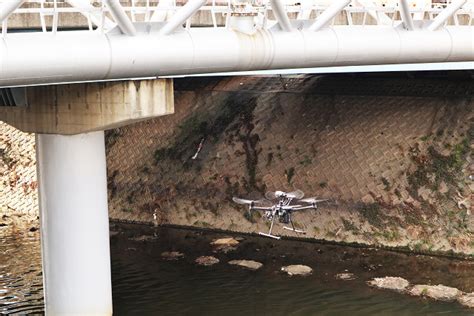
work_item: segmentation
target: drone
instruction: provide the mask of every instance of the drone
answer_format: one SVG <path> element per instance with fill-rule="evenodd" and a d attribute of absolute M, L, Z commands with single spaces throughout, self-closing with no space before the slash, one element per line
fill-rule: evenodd
<path fill-rule="evenodd" d="M 307 232 L 296 229 L 292 221 L 292 213 L 295 211 L 300 211 L 310 209 L 317 209 L 317 203 L 329 201 L 325 199 L 318 199 L 314 197 L 303 199 L 304 194 L 300 189 L 292 192 L 285 192 L 281 191 L 269 192 L 265 193 L 265 199 L 255 200 L 251 200 L 233 197 L 233 202 L 244 205 L 248 205 L 248 213 L 251 217 L 253 211 L 260 211 L 264 212 L 263 216 L 267 221 L 271 222 L 269 232 L 267 233 L 259 232 L 259 235 L 276 239 L 281 239 L 281 237 L 272 234 L 272 230 L 276 219 L 281 223 L 286 224 L 291 224 L 291 227 L 284 226 L 283 228 L 297 233 L 305 234 Z M 263 205 L 273 201 L 273 206 L 265 206 Z M 297 204 L 291 204 L 295 199 L 298 203 L 302 203 L 305 205 Z"/>

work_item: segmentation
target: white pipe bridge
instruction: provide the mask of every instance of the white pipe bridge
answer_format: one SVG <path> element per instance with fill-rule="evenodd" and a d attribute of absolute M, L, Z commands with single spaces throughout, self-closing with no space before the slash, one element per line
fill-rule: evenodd
<path fill-rule="evenodd" d="M 103 131 L 174 112 L 173 79 L 125 80 L 185 75 L 255 71 L 281 71 L 317 67 L 414 64 L 421 63 L 474 63 L 473 0 L 454 0 L 445 4 L 433 4 L 424 0 L 385 0 L 376 3 L 371 0 L 269 0 L 243 1 L 191 0 L 187 1 L 163 0 L 153 3 L 149 0 L 105 0 L 100 2 L 83 0 L 0 0 L 0 87 L 33 86 L 19 89 L 0 89 L 0 119 L 24 131 L 37 133 L 37 154 L 45 305 L 46 315 L 112 315 L 112 299 L 107 196 L 106 157 Z M 114 83 L 93 83 L 100 80 L 122 80 Z M 52 85 L 73 82 L 88 82 L 68 85 Z M 67 22 L 78 17 L 77 24 Z"/>
<path fill-rule="evenodd" d="M 207 73 L 342 66 L 458 62 L 474 62 L 474 3 L 466 0 L 454 0 L 444 4 L 405 0 L 374 2 L 370 0 L 304 0 L 298 1 L 270 0 L 239 1 L 197 0 L 124 1 L 114 0 L 95 1 L 81 0 L 3 0 L 0 4 L 0 20 L 2 27 L 0 46 L 0 87 L 140 78 L 150 78 Z M 20 30 L 10 25 L 14 19 L 22 16 L 39 21 L 39 29 Z M 85 21 L 81 30 L 60 27 L 61 22 L 73 14 L 81 15 Z M 198 22 L 206 16 L 210 23 L 206 26 Z"/>

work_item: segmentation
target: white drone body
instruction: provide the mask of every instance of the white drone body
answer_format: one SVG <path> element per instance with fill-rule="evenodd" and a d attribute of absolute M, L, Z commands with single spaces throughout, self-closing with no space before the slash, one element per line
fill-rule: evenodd
<path fill-rule="evenodd" d="M 244 204 L 249 206 L 248 213 L 249 211 L 250 216 L 252 211 L 263 211 L 264 213 L 263 217 L 268 221 L 271 222 L 270 229 L 268 233 L 259 232 L 260 235 L 276 239 L 282 238 L 279 236 L 272 235 L 272 231 L 275 220 L 278 218 L 279 222 L 286 224 L 291 224 L 291 227 L 284 226 L 283 228 L 297 233 L 305 234 L 305 231 L 296 229 L 291 219 L 292 214 L 294 211 L 298 211 L 310 209 L 317 209 L 317 203 L 327 201 L 326 199 L 309 198 L 303 199 L 304 194 L 300 189 L 289 193 L 283 191 L 269 192 L 265 193 L 265 199 L 257 200 L 250 200 L 234 197 L 233 201 L 239 204 Z M 271 203 L 274 201 L 272 206 L 256 206 L 256 204 L 262 204 Z M 297 200 L 298 203 L 303 203 L 307 205 L 292 205 L 293 200 Z"/>

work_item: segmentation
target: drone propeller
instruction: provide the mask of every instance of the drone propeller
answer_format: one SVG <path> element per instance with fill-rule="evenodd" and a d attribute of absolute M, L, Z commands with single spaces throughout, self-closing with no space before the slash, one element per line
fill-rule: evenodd
<path fill-rule="evenodd" d="M 314 204 L 322 202 L 328 201 L 328 199 L 317 199 L 316 197 L 312 197 L 310 198 L 302 199 L 297 202 L 301 202 L 310 204 Z"/>
<path fill-rule="evenodd" d="M 276 199 L 275 192 L 269 191 L 265 193 L 265 198 L 269 200 L 271 200 Z"/>
<path fill-rule="evenodd" d="M 264 203 L 267 201 L 265 200 L 252 200 L 244 199 L 236 197 L 233 197 L 232 200 L 236 203 L 244 205 L 251 205 L 260 203 Z"/>
<path fill-rule="evenodd" d="M 304 192 L 300 190 L 295 190 L 297 191 L 289 192 L 278 191 L 274 192 L 272 191 L 266 192 L 265 197 L 270 200 L 275 199 L 282 197 L 282 195 L 286 196 L 287 198 L 296 199 L 300 199 L 304 197 Z"/>

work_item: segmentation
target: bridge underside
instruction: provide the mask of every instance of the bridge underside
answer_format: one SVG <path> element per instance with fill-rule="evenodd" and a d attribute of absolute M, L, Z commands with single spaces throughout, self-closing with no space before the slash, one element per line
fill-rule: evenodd
<path fill-rule="evenodd" d="M 428 14 L 411 11 L 407 0 L 400 0 L 399 6 L 391 11 L 365 4 L 367 0 L 356 0 L 356 12 L 348 0 L 333 1 L 313 15 L 301 10 L 296 19 L 290 19 L 281 0 L 269 0 L 267 4 L 257 8 L 244 1 L 239 1 L 225 9 L 225 26 L 220 27 L 213 20 L 213 27 L 190 27 L 190 19 L 207 5 L 207 0 L 192 0 L 180 7 L 156 9 L 140 22 L 134 18 L 134 8 L 126 11 L 118 0 L 105 0 L 100 8 L 92 6 L 88 1 L 66 0 L 71 7 L 88 18 L 88 30 L 61 30 L 58 26 L 58 14 L 71 8 L 60 8 L 55 0 L 51 10 L 45 9 L 43 1 L 38 1 L 40 8 L 21 8 L 23 0 L 3 1 L 0 7 L 2 34 L 0 41 L 0 87 L 34 86 L 7 91 L 1 95 L 0 119 L 29 132 L 37 133 L 37 149 L 43 259 L 47 313 L 56 315 L 77 314 L 102 315 L 112 314 L 108 238 L 105 151 L 103 130 L 173 112 L 173 90 L 169 80 L 130 81 L 134 79 L 209 73 L 343 66 L 459 62 L 472 62 L 474 58 L 471 19 L 461 26 L 455 13 L 462 9 L 468 16 L 472 13 L 463 8 L 467 0 L 457 0 L 435 11 L 430 6 Z M 7 25 L 9 16 L 23 10 L 39 13 L 42 31 L 9 32 Z M 344 10 L 348 25 L 332 25 L 334 20 Z M 352 13 L 361 14 L 363 23 L 353 24 Z M 52 16 L 52 26 L 46 26 L 44 15 Z M 365 25 L 366 15 L 375 21 L 374 25 Z M 129 80 L 117 83 L 95 83 L 109 80 Z M 270 7 L 274 20 L 269 19 L 267 14 Z M 56 86 L 34 87 L 39 85 L 65 84 Z M 77 85 L 67 85 L 73 82 L 83 82 Z"/>

